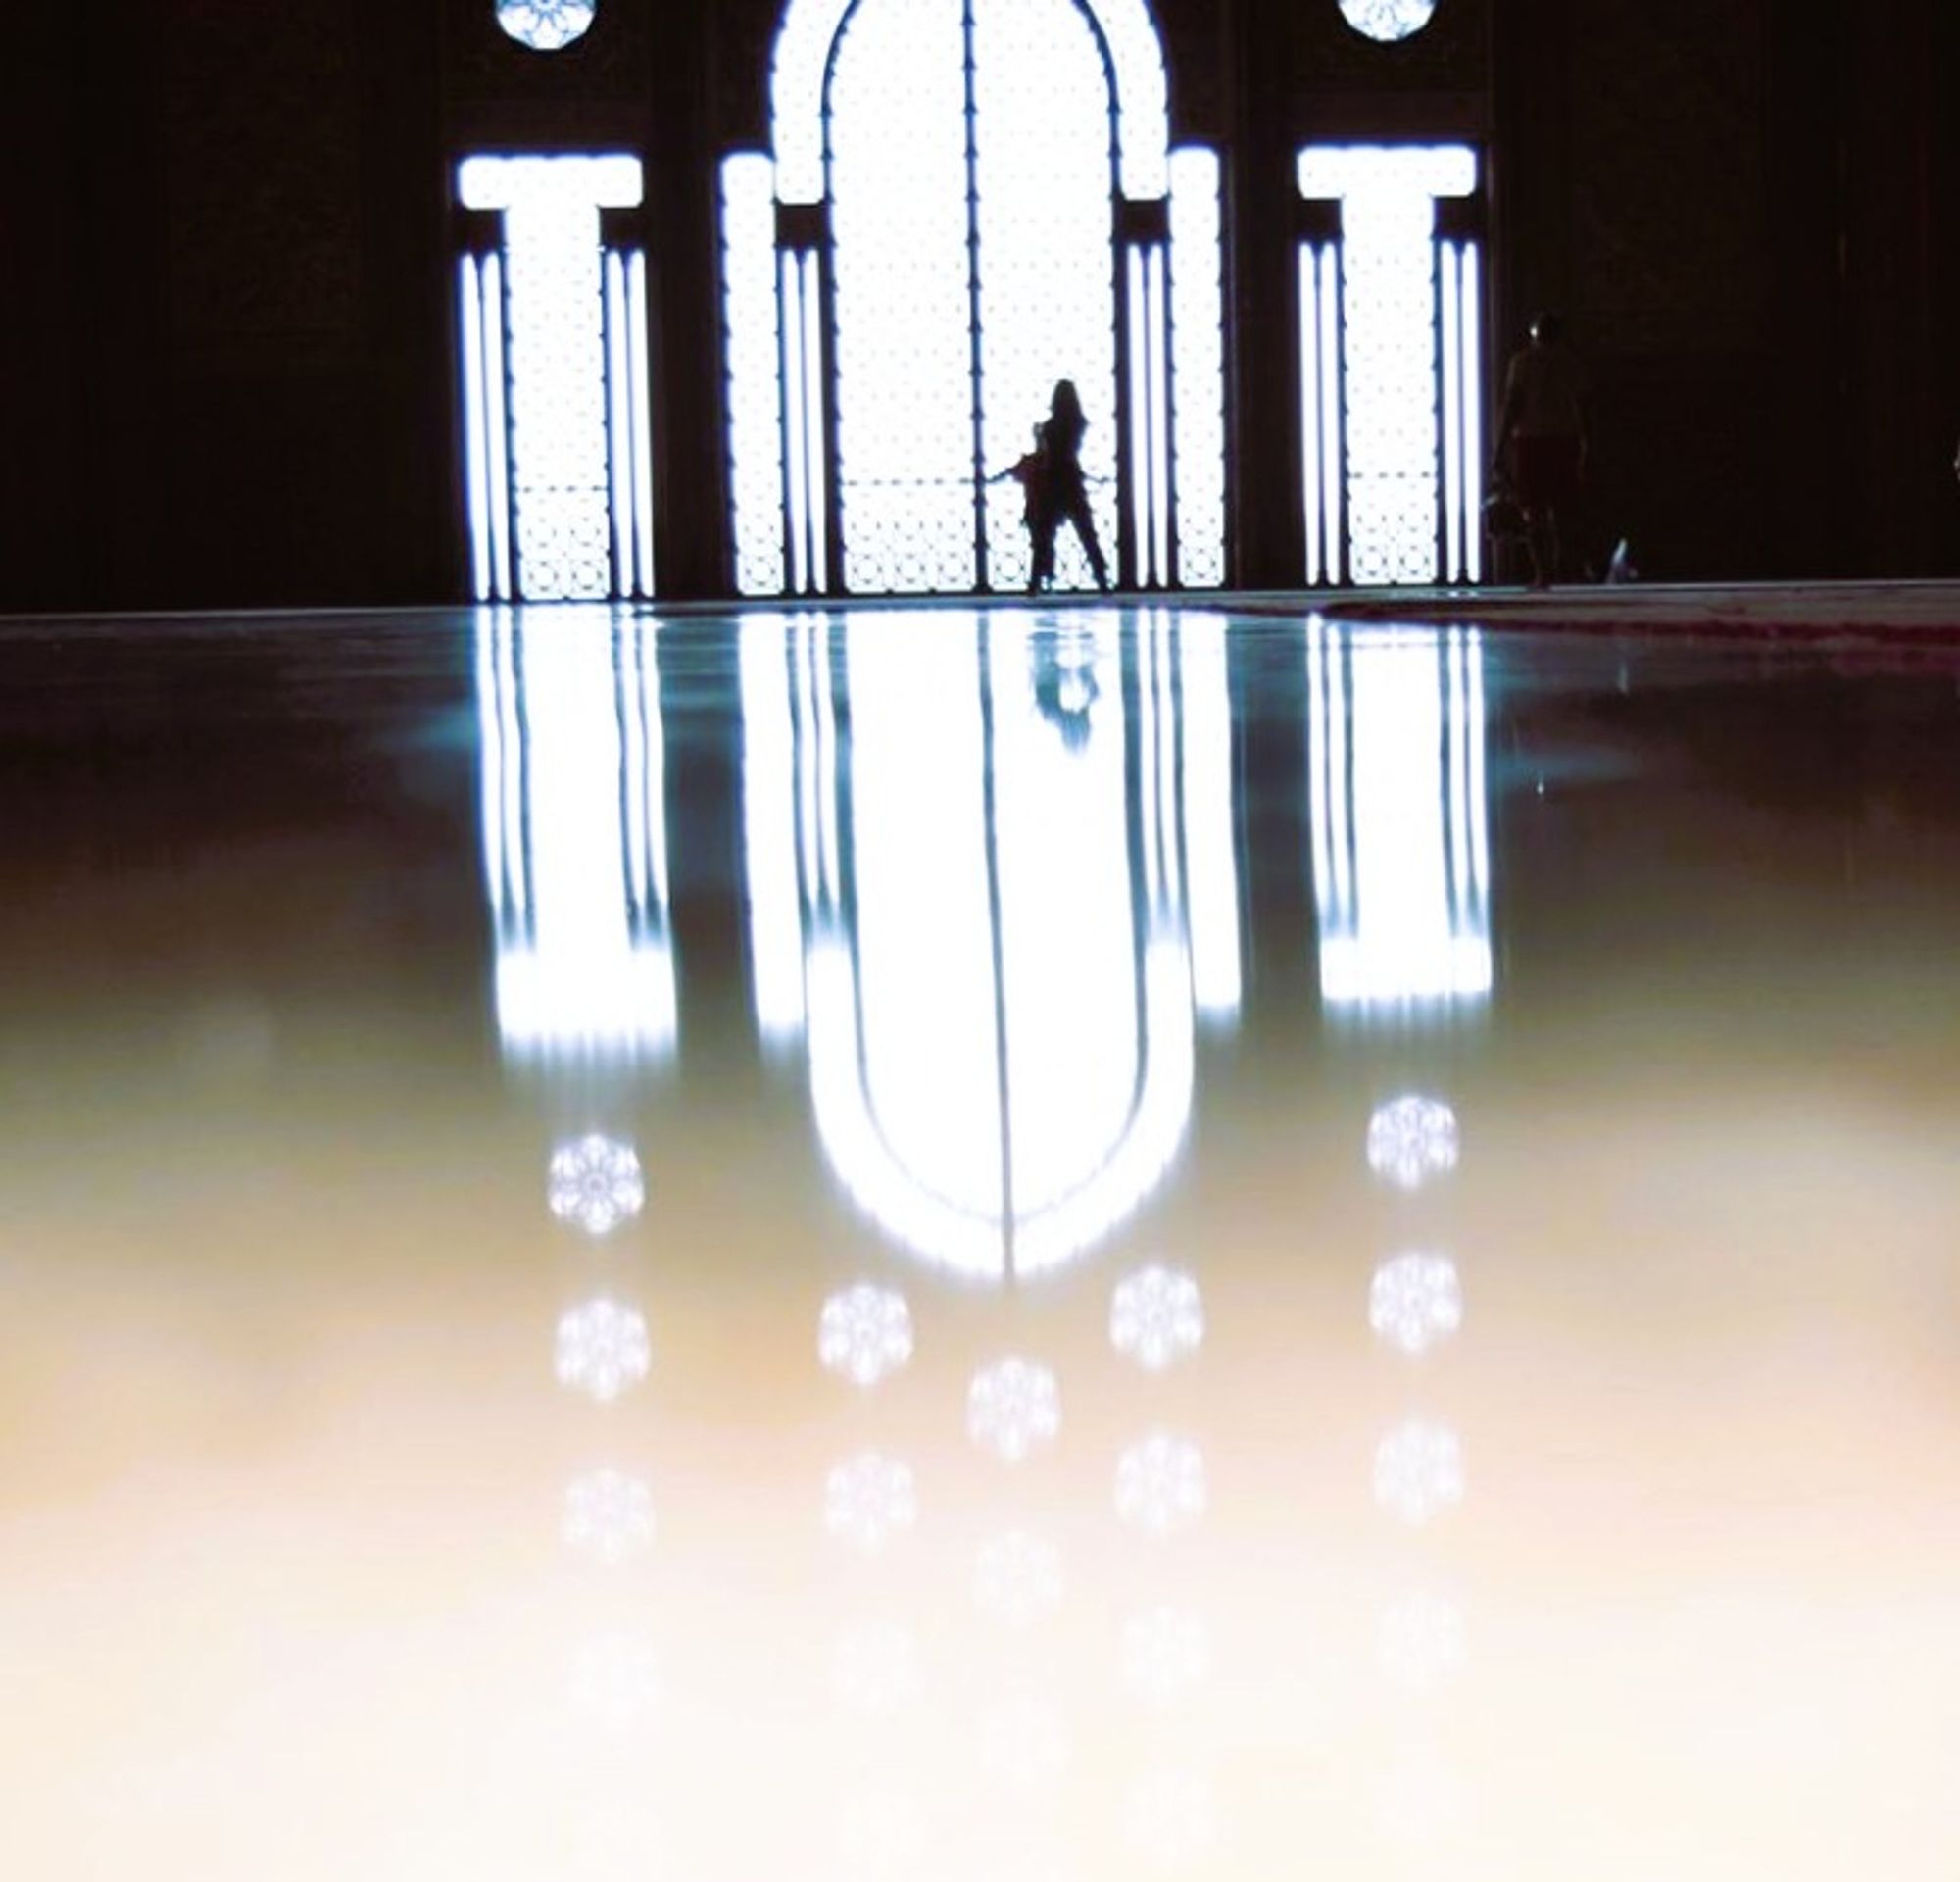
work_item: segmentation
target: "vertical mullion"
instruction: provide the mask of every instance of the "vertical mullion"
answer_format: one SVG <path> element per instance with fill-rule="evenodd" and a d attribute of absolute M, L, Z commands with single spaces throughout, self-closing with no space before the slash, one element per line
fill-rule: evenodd
<path fill-rule="evenodd" d="M 1168 243 L 1154 245 L 1147 259 L 1146 272 L 1150 289 L 1151 399 L 1152 420 L 1152 464 L 1153 550 L 1152 579 L 1159 588 L 1170 585 L 1170 436 L 1168 262 Z"/>
<path fill-rule="evenodd" d="M 635 592 L 641 597 L 652 597 L 657 586 L 654 554 L 652 395 L 649 325 L 650 308 L 647 279 L 647 257 L 644 249 L 634 249 L 626 262 L 626 298 L 630 376 L 628 421 L 634 475 L 634 507 L 631 519 L 636 576 Z"/>
<path fill-rule="evenodd" d="M 808 557 L 813 586 L 826 593 L 829 587 L 827 429 L 825 419 L 825 382 L 822 368 L 822 317 L 818 251 L 804 250 L 799 258 L 802 339 L 804 414 L 802 423 L 806 452 L 805 487 L 808 507 Z"/>
<path fill-rule="evenodd" d="M 493 559 L 493 589 L 500 600 L 517 599 L 520 569 L 515 540 L 516 500 L 513 472 L 514 444 L 509 370 L 510 296 L 503 257 L 494 251 L 484 262 L 483 333 L 485 341 L 489 490 Z"/>
<path fill-rule="evenodd" d="M 492 575 L 489 530 L 485 423 L 481 263 L 475 254 L 466 252 L 459 260 L 458 284 L 464 401 L 466 479 L 470 546 L 473 599 L 480 603 L 490 600 Z"/>
<path fill-rule="evenodd" d="M 1326 507 L 1325 539 L 1329 585 L 1345 585 L 1349 570 L 1347 535 L 1346 474 L 1346 383 L 1344 241 L 1326 243 L 1321 248 L 1319 309 L 1321 320 L 1321 406 L 1323 469 L 1323 500 Z"/>
<path fill-rule="evenodd" d="M 804 323 L 801 314 L 801 277 L 795 252 L 781 248 L 777 263 L 782 380 L 784 450 L 785 512 L 791 591 L 799 596 L 810 592 L 808 526 L 808 451 L 804 433 L 806 408 L 803 381 Z"/>
<path fill-rule="evenodd" d="M 1323 518 L 1319 340 L 1319 291 L 1317 251 L 1312 243 L 1302 240 L 1297 247 L 1298 337 L 1299 364 L 1299 446 L 1302 480 L 1301 496 L 1305 551 L 1305 579 L 1308 587 L 1320 584 L 1325 563 L 1321 533 Z"/>
<path fill-rule="evenodd" d="M 1482 256 L 1480 243 L 1473 239 L 1463 244 L 1459 282 L 1459 336 L 1461 351 L 1460 377 L 1463 393 L 1466 575 L 1475 584 L 1483 580 L 1484 420 L 1485 378 L 1482 352 Z"/>
<path fill-rule="evenodd" d="M 1457 323 L 1460 309 L 1459 251 L 1455 243 L 1445 240 L 1435 244 L 1435 272 L 1440 378 L 1439 418 L 1441 430 L 1442 571 L 1444 581 L 1454 584 L 1462 580 L 1465 517 L 1463 501 L 1461 351 Z"/>
<path fill-rule="evenodd" d="M 969 304 L 969 392 L 972 426 L 972 491 L 974 529 L 974 587 L 983 592 L 990 589 L 986 505 L 983 312 L 981 275 L 980 186 L 978 135 L 978 111 L 974 0 L 964 0 L 962 13 Z"/>
<path fill-rule="evenodd" d="M 613 552 L 612 593 L 615 598 L 631 593 L 633 582 L 633 555 L 630 519 L 634 509 L 634 464 L 627 419 L 631 394 L 631 373 L 628 362 L 623 269 L 618 251 L 608 248 L 602 257 L 602 355 L 604 371 L 610 519 Z"/>

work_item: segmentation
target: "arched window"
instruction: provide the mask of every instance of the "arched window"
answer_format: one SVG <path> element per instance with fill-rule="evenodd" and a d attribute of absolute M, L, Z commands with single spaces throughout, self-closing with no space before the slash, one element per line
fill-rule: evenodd
<path fill-rule="evenodd" d="M 1090 425 L 1083 453 L 1097 524 L 1128 583 L 1159 587 L 1215 583 L 1224 578 L 1222 369 L 1217 164 L 1212 152 L 1169 150 L 1164 63 L 1146 0 L 789 0 L 773 68 L 773 161 L 739 153 L 724 168 L 724 248 L 737 581 L 743 593 L 1016 591 L 1030 568 L 1018 488 L 1003 476 L 1026 451 L 1056 380 L 1075 380 Z M 1065 537 L 1062 580 L 1079 585 L 1088 569 Z"/>

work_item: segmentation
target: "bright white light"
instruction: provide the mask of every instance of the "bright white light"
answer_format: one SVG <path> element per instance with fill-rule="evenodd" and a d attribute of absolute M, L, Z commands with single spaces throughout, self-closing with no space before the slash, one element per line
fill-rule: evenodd
<path fill-rule="evenodd" d="M 1118 1515 L 1125 1523 L 1156 1538 L 1166 1537 L 1202 1517 L 1208 1503 L 1207 1473 L 1202 1454 L 1196 1442 L 1167 1433 L 1156 1433 L 1128 1447 L 1118 1460 L 1113 1493 Z"/>
<path fill-rule="evenodd" d="M 677 994 L 667 913 L 665 756 L 654 630 L 596 608 L 531 616 L 525 625 L 500 610 L 480 627 L 478 697 L 486 886 L 497 931 L 497 1012 L 503 1049 L 513 1060 L 655 1063 L 669 1057 L 677 1036 Z"/>
<path fill-rule="evenodd" d="M 1055 1779 L 1067 1765 L 1070 1752 L 1069 1734 L 1058 1708 L 1047 1698 L 1018 1693 L 992 1706 L 981 1719 L 980 1748 L 982 1764 L 992 1776 L 1017 1788 L 1030 1788 Z"/>
<path fill-rule="evenodd" d="M 1436 0 L 1341 0 L 1342 15 L 1355 30 L 1374 40 L 1388 42 L 1403 40 L 1421 31 L 1430 22 L 1435 12 Z"/>
<path fill-rule="evenodd" d="M 766 156 L 740 152 L 724 160 L 721 172 L 725 345 L 728 394 L 730 475 L 738 593 L 747 596 L 776 594 L 784 590 L 782 404 L 779 391 L 782 361 L 775 235 L 773 168 Z"/>
<path fill-rule="evenodd" d="M 870 1283 L 860 1283 L 831 1296 L 824 1304 L 819 1316 L 818 1355 L 824 1368 L 867 1389 L 907 1363 L 913 1355 L 914 1339 L 910 1312 L 902 1294 Z"/>
<path fill-rule="evenodd" d="M 603 1403 L 612 1402 L 647 1376 L 652 1355 L 647 1321 L 639 1310 L 603 1296 L 567 1311 L 560 1319 L 557 1333 L 555 1370 L 560 1384 Z"/>
<path fill-rule="evenodd" d="M 1213 1018 L 1237 1013 L 1239 935 L 1223 623 L 1197 621 L 1189 635 L 1167 616 L 1149 621 L 1150 708 L 1133 733 L 1113 671 L 1121 648 L 1113 619 L 1060 634 L 1008 618 L 938 617 L 931 625 L 888 615 L 814 625 L 749 622 L 742 650 L 751 944 L 758 1015 L 767 1041 L 807 1028 L 812 1110 L 829 1165 L 857 1203 L 898 1240 L 940 1266 L 990 1283 L 1048 1271 L 1077 1257 L 1133 1214 L 1164 1180 L 1189 1127 L 1195 1083 L 1194 984 Z M 849 781 L 827 637 L 843 632 L 849 707 Z M 1140 835 L 1150 866 L 1140 886 L 1130 864 Z M 988 653 L 986 711 L 977 681 L 981 650 Z"/>
<path fill-rule="evenodd" d="M 1060 1398 L 1057 1378 L 1050 1368 L 1023 1359 L 1010 1357 L 979 1370 L 970 1383 L 967 1401 L 967 1432 L 975 1443 L 1007 1462 L 1018 1462 L 1054 1441 L 1060 1429 Z"/>
<path fill-rule="evenodd" d="M 1226 578 L 1223 314 L 1220 161 L 1216 150 L 1184 147 L 1171 156 L 1172 358 L 1175 396 L 1176 484 L 1179 579 L 1185 588 L 1220 588 Z"/>
<path fill-rule="evenodd" d="M 1131 1617 L 1124 1626 L 1122 1654 L 1125 1680 L 1131 1692 L 1151 1705 L 1169 1707 L 1182 1700 L 1209 1677 L 1212 1662 L 1208 1630 L 1201 1616 L 1173 1607 L 1161 1606 Z"/>
<path fill-rule="evenodd" d="M 892 1621 L 873 1621 L 856 1625 L 838 1639 L 833 1659 L 833 1688 L 840 1702 L 852 1710 L 870 1716 L 891 1716 L 915 1700 L 923 1690 L 923 1676 L 917 1640 L 909 1628 Z"/>
<path fill-rule="evenodd" d="M 618 1632 L 596 1637 L 579 1648 L 571 1662 L 568 1684 L 574 1709 L 611 1729 L 622 1730 L 644 1721 L 658 1705 L 662 1685 L 659 1656 L 652 1643 L 636 1633 Z"/>
<path fill-rule="evenodd" d="M 1409 1419 L 1383 1438 L 1377 1448 L 1374 1468 L 1374 1499 L 1383 1510 L 1413 1526 L 1421 1526 L 1463 1502 L 1465 1483 L 1461 1442 L 1454 1430 L 1420 1419 Z"/>
<path fill-rule="evenodd" d="M 1161 1371 L 1198 1351 L 1204 1337 L 1205 1325 L 1200 1289 L 1190 1274 L 1153 1264 L 1123 1279 L 1112 1292 L 1108 1334 L 1113 1349 L 1151 1372 Z"/>
<path fill-rule="evenodd" d="M 548 1199 L 552 1215 L 599 1238 L 641 1213 L 646 1199 L 641 1164 L 632 1146 L 595 1133 L 559 1147 L 550 1162 Z"/>
<path fill-rule="evenodd" d="M 1368 1127 L 1366 1151 L 1369 1167 L 1376 1176 L 1403 1190 L 1413 1191 L 1455 1170 L 1459 1160 L 1459 1134 L 1455 1112 L 1446 1102 L 1419 1095 L 1406 1095 L 1376 1108 Z"/>
<path fill-rule="evenodd" d="M 1206 1855 L 1217 1838 L 1217 1804 L 1213 1785 L 1203 1773 L 1180 1767 L 1170 1767 L 1149 1773 L 1132 1784 L 1125 1804 L 1126 1838 L 1136 1853 L 1157 1870 L 1174 1871 L 1192 1866 Z"/>
<path fill-rule="evenodd" d="M 1460 631 L 1331 629 L 1316 619 L 1308 628 L 1310 790 L 1322 994 L 1330 1007 L 1359 1010 L 1362 1018 L 1487 1001 L 1493 984 L 1488 869 L 1488 808 L 1483 796 L 1482 649 L 1478 636 Z"/>
<path fill-rule="evenodd" d="M 989 1539 L 975 1558 L 974 1600 L 981 1610 L 1008 1627 L 1025 1628 L 1054 1612 L 1063 1599 L 1064 1579 L 1061 1553 L 1051 1543 L 1017 1528 Z"/>
<path fill-rule="evenodd" d="M 1435 200 L 1468 195 L 1476 188 L 1477 153 L 1465 146 L 1309 146 L 1298 155 L 1298 186 L 1303 197 L 1342 201 L 1339 308 L 1348 572 L 1361 585 L 1433 582 L 1439 578 L 1440 445 Z M 1344 0 L 1382 22 L 1396 17 L 1396 0 Z M 1326 561 L 1338 568 L 1338 543 L 1329 541 Z M 1335 304 L 1322 292 L 1323 315 Z"/>
<path fill-rule="evenodd" d="M 918 1517 L 914 1474 L 908 1465 L 874 1452 L 864 1452 L 830 1468 L 825 1482 L 825 1525 L 828 1533 L 866 1554 L 878 1553 L 896 1536 L 914 1527 Z"/>
<path fill-rule="evenodd" d="M 650 1547 L 656 1528 L 652 1491 L 643 1481 L 609 1467 L 578 1476 L 566 1489 L 563 1527 L 564 1543 L 573 1553 L 606 1566 L 617 1566 Z"/>
<path fill-rule="evenodd" d="M 1241 933 L 1234 808 L 1234 761 L 1227 627 L 1224 618 L 1186 612 L 1178 615 L 1180 739 L 1191 962 L 1196 1001 L 1200 1015 L 1214 1024 L 1237 1020 L 1242 988 Z"/>
<path fill-rule="evenodd" d="M 1418 1693 L 1435 1690 L 1459 1675 L 1468 1660 L 1467 1627 L 1462 1608 L 1451 1599 L 1420 1592 L 1399 1599 L 1382 1616 L 1378 1636 L 1378 1659 L 1383 1671 L 1394 1683 Z"/>
<path fill-rule="evenodd" d="M 526 600 L 605 599 L 612 592 L 612 489 L 600 210 L 642 202 L 642 168 L 636 156 L 609 155 L 471 156 L 459 166 L 459 194 L 466 207 L 504 213 L 503 277 L 509 333 L 510 476 L 516 508 L 516 584 Z"/>
<path fill-rule="evenodd" d="M 1438 1253 L 1410 1252 L 1393 1258 L 1378 1267 L 1370 1285 L 1369 1323 L 1379 1337 L 1412 1357 L 1425 1354 L 1459 1330 L 1463 1319 L 1463 1295 L 1458 1271 L 1452 1260 Z"/>
<path fill-rule="evenodd" d="M 596 14 L 596 0 L 497 0 L 497 21 L 508 35 L 530 49 L 547 52 L 559 50 L 582 37 L 589 30 Z"/>

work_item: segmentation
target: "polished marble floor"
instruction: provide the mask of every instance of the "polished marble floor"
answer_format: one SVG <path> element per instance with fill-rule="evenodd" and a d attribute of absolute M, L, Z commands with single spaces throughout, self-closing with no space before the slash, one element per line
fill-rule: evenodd
<path fill-rule="evenodd" d="M 950 608 L 657 619 L 603 612 L 0 623 L 0 1871 L 21 1882 L 934 1878 L 1936 1879 L 1960 1862 L 1960 642 L 1323 621 L 1266 604 L 1251 613 Z"/>

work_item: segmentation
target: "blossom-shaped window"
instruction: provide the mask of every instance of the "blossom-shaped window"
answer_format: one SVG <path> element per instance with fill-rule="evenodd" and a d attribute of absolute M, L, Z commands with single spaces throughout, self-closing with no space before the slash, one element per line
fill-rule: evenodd
<path fill-rule="evenodd" d="M 1392 42 L 1409 39 L 1428 25 L 1436 10 L 1437 0 L 1341 0 L 1342 13 L 1349 25 L 1364 36 L 1381 42 Z"/>
<path fill-rule="evenodd" d="M 598 0 L 497 0 L 497 23 L 509 36 L 534 51 L 555 52 L 582 38 L 593 24 Z"/>

